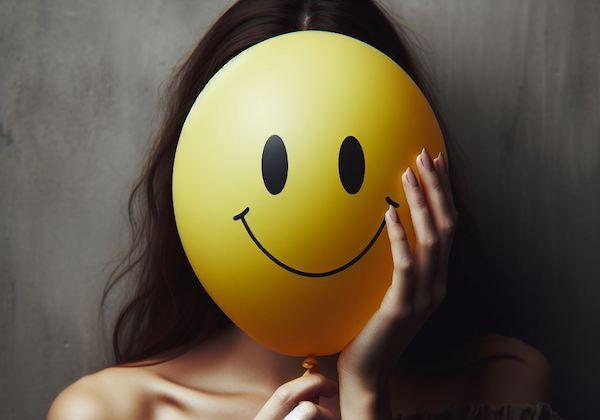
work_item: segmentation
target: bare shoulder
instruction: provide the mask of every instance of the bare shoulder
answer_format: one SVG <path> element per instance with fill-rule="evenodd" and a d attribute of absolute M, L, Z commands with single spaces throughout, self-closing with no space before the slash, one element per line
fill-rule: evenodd
<path fill-rule="evenodd" d="M 551 381 L 551 365 L 541 350 L 521 339 L 491 332 L 477 336 L 465 343 L 456 356 L 456 366 L 461 368 L 465 372 L 470 371 L 479 383 L 480 389 L 487 388 L 493 388 L 492 395 L 504 395 L 503 399 L 507 402 L 528 402 L 547 399 Z M 515 383 L 519 384 L 518 388 Z"/>
<path fill-rule="evenodd" d="M 482 393 L 489 395 L 490 402 L 498 404 L 510 402 L 517 403 L 532 403 L 540 401 L 549 401 L 552 383 L 552 370 L 549 361 L 540 349 L 518 338 L 495 334 L 488 334 L 483 336 L 474 344 L 480 359 L 480 367 L 481 379 L 480 388 Z"/>
<path fill-rule="evenodd" d="M 182 372 L 186 365 L 178 366 L 175 360 L 158 364 L 144 364 L 125 366 L 114 366 L 83 377 L 64 389 L 53 401 L 46 420 L 85 420 L 154 419 L 158 420 L 169 419 L 208 418 L 212 419 L 245 417 L 245 411 L 243 416 L 231 416 L 233 408 L 226 410 L 222 408 L 234 402 L 233 406 L 239 405 L 239 410 L 248 409 L 248 401 L 219 391 L 211 385 L 212 375 L 191 375 L 201 382 L 200 386 L 181 382 Z M 194 369 L 187 365 L 187 370 Z"/>
<path fill-rule="evenodd" d="M 490 362 L 494 361 L 506 364 L 511 362 L 515 369 L 544 379 L 549 381 L 551 374 L 551 367 L 548 360 L 541 350 L 526 342 L 518 338 L 503 335 L 495 333 L 489 333 L 480 336 L 473 340 L 467 348 L 470 350 L 465 353 L 476 360 L 485 360 Z"/>
<path fill-rule="evenodd" d="M 144 406 L 143 402 L 145 397 L 147 386 L 143 386 L 144 379 L 148 380 L 148 373 L 138 368 L 130 368 L 110 367 L 92 374 L 86 375 L 76 381 L 63 390 L 56 398 L 49 409 L 47 420 L 69 420 L 73 419 L 86 420 L 97 420 L 127 418 L 137 418 L 141 415 L 140 407 Z"/>
<path fill-rule="evenodd" d="M 405 415 L 416 413 L 441 411 L 450 407 L 476 403 L 482 403 L 494 406 L 506 404 L 531 404 L 541 401 L 548 401 L 551 383 L 551 370 L 549 362 L 540 350 L 520 339 L 493 333 L 485 333 L 463 344 L 452 356 L 439 372 L 418 370 L 408 364 L 397 370 L 391 378 L 390 393 L 394 413 Z"/>

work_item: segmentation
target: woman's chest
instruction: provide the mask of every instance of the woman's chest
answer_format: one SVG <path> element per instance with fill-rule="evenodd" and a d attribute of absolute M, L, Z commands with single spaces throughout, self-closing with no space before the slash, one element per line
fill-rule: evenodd
<path fill-rule="evenodd" d="M 269 396 L 245 395 L 213 395 L 207 394 L 197 395 L 193 398 L 180 392 L 176 397 L 163 395 L 153 397 L 154 402 L 151 412 L 139 418 L 158 420 L 197 420 L 201 419 L 224 420 L 254 419 L 267 402 Z M 321 398 L 319 404 L 334 414 L 335 418 L 340 418 L 340 409 L 338 397 L 332 398 Z M 295 408 L 292 406 L 289 411 Z"/>

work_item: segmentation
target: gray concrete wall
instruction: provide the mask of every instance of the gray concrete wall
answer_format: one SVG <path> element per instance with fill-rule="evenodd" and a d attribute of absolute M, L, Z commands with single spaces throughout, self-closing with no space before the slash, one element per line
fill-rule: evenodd
<path fill-rule="evenodd" d="M 0 11 L 0 418 L 41 419 L 57 392 L 82 374 L 105 365 L 109 359 L 108 343 L 97 326 L 98 301 L 113 257 L 126 241 L 125 202 L 159 116 L 159 88 L 178 59 L 184 55 L 228 2 L 144 0 L 91 2 L 69 1 L 1 0 Z M 597 301 L 600 296 L 600 189 L 600 3 L 596 0 L 399 0 L 386 2 L 420 37 L 424 54 L 436 78 L 450 123 L 470 162 L 471 199 L 488 242 L 486 250 L 503 276 L 498 283 L 482 278 L 499 296 L 494 311 L 507 330 L 542 349 L 554 366 L 557 389 L 556 407 L 566 418 L 596 418 L 591 411 L 599 388 L 600 320 Z"/>

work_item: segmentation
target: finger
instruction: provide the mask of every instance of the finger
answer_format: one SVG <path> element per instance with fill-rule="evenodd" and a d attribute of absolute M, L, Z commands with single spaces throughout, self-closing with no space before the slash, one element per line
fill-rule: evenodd
<path fill-rule="evenodd" d="M 273 394 L 261 409 L 254 420 L 269 420 L 277 418 L 282 418 L 293 410 L 293 408 L 302 401 L 318 398 L 320 396 L 331 397 L 337 395 L 338 389 L 338 384 L 334 381 L 318 373 L 311 373 L 311 374 L 297 378 L 280 386 Z"/>
<path fill-rule="evenodd" d="M 416 265 L 415 263 L 416 279 L 413 297 L 413 307 L 416 311 L 420 311 L 430 306 L 431 298 L 429 289 L 430 285 L 430 280 L 435 274 L 437 263 L 439 248 L 439 241 L 437 231 L 434 225 L 428 206 L 427 200 L 423 191 L 410 167 L 403 173 L 403 185 L 409 208 L 416 236 L 415 257 Z"/>
<path fill-rule="evenodd" d="M 446 159 L 441 151 L 433 161 L 435 169 L 442 184 L 443 188 L 446 198 L 452 209 L 456 207 L 455 206 L 451 190 L 451 183 L 449 175 L 447 163 Z"/>
<path fill-rule="evenodd" d="M 448 161 L 441 151 L 434 160 L 434 165 L 439 177 L 442 181 L 447 200 L 450 205 L 455 227 L 456 230 L 459 214 L 456 208 L 452 192 Z M 449 250 L 446 256 L 446 261 L 442 263 L 442 269 L 437 273 L 439 273 L 436 279 L 436 285 L 434 285 L 434 293 L 437 289 L 436 293 L 442 300 L 445 295 L 446 289 L 445 285 L 446 281 L 449 255 L 450 251 Z M 448 244 L 448 248 L 450 248 L 454 237 L 454 230 L 452 236 Z"/>
<path fill-rule="evenodd" d="M 437 157 L 433 160 L 435 169 L 442 184 L 445 195 L 450 208 L 452 213 L 457 216 L 456 209 L 452 192 L 450 176 L 449 177 L 448 164 L 446 158 L 441 151 Z"/>
<path fill-rule="evenodd" d="M 452 232 L 452 237 L 449 242 L 448 246 L 450 249 L 458 220 L 459 215 L 456 208 L 453 196 L 448 166 L 448 160 L 441 151 L 433 162 L 439 178 L 441 179 L 445 194 L 450 207 L 450 211 L 454 222 L 454 228 Z M 444 277 L 447 270 L 447 260 L 443 267 Z M 448 260 L 450 251 L 448 251 L 447 256 Z"/>
<path fill-rule="evenodd" d="M 434 301 L 438 304 L 445 295 L 446 283 L 446 270 L 452 237 L 454 232 L 455 220 L 452 210 L 439 175 L 425 147 L 417 159 L 417 164 L 421 181 L 427 202 L 438 234 L 439 244 L 439 250 L 435 275 L 431 277 L 429 286 L 430 290 L 430 294 Z"/>
<path fill-rule="evenodd" d="M 445 192 L 442 180 L 437 171 L 427 151 L 424 147 L 417 159 L 417 165 L 423 191 L 427 200 L 432 217 L 438 232 L 442 232 L 445 225 L 453 224 L 452 208 Z"/>
<path fill-rule="evenodd" d="M 331 411 L 324 407 L 314 403 L 307 401 L 301 401 L 289 414 L 285 416 L 283 420 L 335 420 L 335 416 Z"/>
<path fill-rule="evenodd" d="M 414 260 L 405 230 L 398 216 L 394 207 L 390 205 L 385 215 L 387 232 L 390 243 L 393 265 L 392 283 L 385 295 L 381 305 L 382 310 L 401 315 L 404 309 L 410 308 L 414 283 Z"/>

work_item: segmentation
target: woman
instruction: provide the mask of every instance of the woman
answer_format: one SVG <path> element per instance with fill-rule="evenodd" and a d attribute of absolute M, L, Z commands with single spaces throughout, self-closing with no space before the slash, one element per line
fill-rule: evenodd
<path fill-rule="evenodd" d="M 473 303 L 481 299 L 475 285 L 466 282 L 477 274 L 476 255 L 472 252 L 475 232 L 468 230 L 468 211 L 462 201 L 461 187 L 454 169 L 451 182 L 446 156 L 431 158 L 425 149 L 417 159 L 418 174 L 409 169 L 401 176 L 417 238 L 415 250 L 411 251 L 393 206 L 386 212 L 386 224 L 395 267 L 391 286 L 380 307 L 357 337 L 340 354 L 319 358 L 319 373 L 300 377 L 300 359 L 276 354 L 250 339 L 223 314 L 201 287 L 185 256 L 176 229 L 172 205 L 171 177 L 175 150 L 183 122 L 193 102 L 210 78 L 231 58 L 252 45 L 279 34 L 300 30 L 325 30 L 353 36 L 381 50 L 404 68 L 437 108 L 432 95 L 401 31 L 392 24 L 392 18 L 372 0 L 239 0 L 216 21 L 177 72 L 172 83 L 165 120 L 143 172 L 129 200 L 133 234 L 132 247 L 114 273 L 105 294 L 130 271 L 135 270 L 136 290 L 118 317 L 113 337 L 117 365 L 84 377 L 65 389 L 54 402 L 47 417 L 52 420 L 73 419 L 189 419 L 278 419 L 505 418 L 534 419 L 559 418 L 545 402 L 548 398 L 549 368 L 543 354 L 519 340 L 482 332 L 491 327 Z M 456 159 L 456 149 L 446 132 L 449 153 Z"/>

